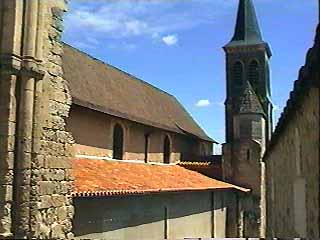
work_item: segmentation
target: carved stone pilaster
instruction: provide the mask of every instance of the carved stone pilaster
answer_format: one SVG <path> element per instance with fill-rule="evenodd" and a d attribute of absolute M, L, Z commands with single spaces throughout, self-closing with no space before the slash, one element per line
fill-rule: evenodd
<path fill-rule="evenodd" d="M 60 42 L 62 21 L 62 17 L 65 10 L 65 1 L 61 0 L 52 1 L 32 0 L 1 0 L 0 5 L 0 193 L 0 237 L 61 239 L 72 237 L 71 228 L 71 221 L 73 214 L 71 194 L 72 178 L 70 178 L 70 159 L 73 155 L 73 137 L 65 131 L 65 119 L 68 115 L 71 103 L 71 96 L 63 77 L 61 62 L 62 47 Z M 58 77 L 63 87 L 55 88 Z M 60 125 L 55 124 L 58 118 Z"/>

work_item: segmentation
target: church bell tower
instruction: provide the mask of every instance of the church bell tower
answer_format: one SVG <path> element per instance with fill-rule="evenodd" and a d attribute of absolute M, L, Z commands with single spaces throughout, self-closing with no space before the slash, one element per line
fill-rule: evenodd
<path fill-rule="evenodd" d="M 261 211 L 260 193 L 264 193 L 264 188 L 261 188 L 263 180 L 264 170 L 264 166 L 261 161 L 272 132 L 272 108 L 271 98 L 269 60 L 272 54 L 269 45 L 263 40 L 253 3 L 253 0 L 239 0 L 239 4 L 235 30 L 234 34 L 231 40 L 224 48 L 226 55 L 226 63 L 227 95 L 225 103 L 226 113 L 226 142 L 223 146 L 223 174 L 224 180 L 251 189 L 251 194 L 242 199 L 240 218 L 239 236 L 244 237 L 258 237 L 263 225 L 264 215 Z"/>
<path fill-rule="evenodd" d="M 225 104 L 226 110 L 226 143 L 223 147 L 224 163 L 223 167 L 225 180 L 247 187 L 252 189 L 254 194 L 259 195 L 260 187 L 260 161 L 271 135 L 272 129 L 272 109 L 270 85 L 269 60 L 272 54 L 269 45 L 263 40 L 252 0 L 240 0 L 239 5 L 234 35 L 231 40 L 224 48 L 226 55 L 227 89 L 227 96 Z"/>

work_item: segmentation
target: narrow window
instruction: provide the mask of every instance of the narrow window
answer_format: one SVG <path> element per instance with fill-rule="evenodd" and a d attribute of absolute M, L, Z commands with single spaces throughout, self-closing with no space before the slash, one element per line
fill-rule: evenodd
<path fill-rule="evenodd" d="M 119 159 L 119 160 L 123 159 L 123 138 L 124 134 L 123 129 L 119 124 L 116 124 L 114 128 L 113 135 L 113 159 Z"/>
<path fill-rule="evenodd" d="M 148 162 L 148 158 L 149 144 L 149 134 L 145 134 L 145 160 L 144 158 L 145 162 L 146 164 Z"/>
<path fill-rule="evenodd" d="M 243 83 L 243 67 L 242 63 L 238 61 L 238 62 L 235 63 L 233 67 L 233 79 L 236 86 L 241 86 Z"/>
<path fill-rule="evenodd" d="M 251 153 L 249 149 L 247 151 L 247 161 L 250 161 L 251 157 Z"/>
<path fill-rule="evenodd" d="M 168 136 L 166 136 L 164 140 L 163 152 L 163 156 L 164 160 L 163 158 L 165 164 L 169 164 L 170 162 L 171 149 L 170 148 L 170 140 Z"/>
<path fill-rule="evenodd" d="M 254 60 L 250 62 L 248 70 L 248 79 L 252 85 L 255 91 L 256 89 L 257 91 L 259 84 L 259 65 L 257 61 L 255 60 Z"/>

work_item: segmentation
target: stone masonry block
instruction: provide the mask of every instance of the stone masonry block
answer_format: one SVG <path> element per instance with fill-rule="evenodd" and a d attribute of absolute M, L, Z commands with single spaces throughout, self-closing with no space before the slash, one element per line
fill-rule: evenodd
<path fill-rule="evenodd" d="M 48 223 L 46 224 L 51 225 L 58 221 L 57 220 L 56 208 L 53 207 L 45 210 L 44 211 L 44 218 L 43 218 L 45 223 Z"/>
<path fill-rule="evenodd" d="M 48 93 L 49 98 L 63 104 L 65 104 L 67 99 L 67 95 L 66 94 L 63 90 L 51 89 Z"/>
<path fill-rule="evenodd" d="M 0 202 L 8 202 L 13 200 L 13 189 L 12 185 L 0 185 Z"/>
<path fill-rule="evenodd" d="M 12 152 L 0 152 L 0 169 L 5 169 L 3 170 L 9 169 L 13 169 L 14 165 L 14 153 Z"/>
<path fill-rule="evenodd" d="M 44 166 L 44 156 L 40 154 L 36 154 L 35 157 L 33 154 L 32 158 L 32 162 L 31 165 L 33 169 L 37 169 L 45 167 Z"/>
<path fill-rule="evenodd" d="M 51 196 L 47 195 L 43 196 L 40 196 L 40 202 L 38 204 L 38 208 L 41 209 L 47 209 L 53 206 L 52 200 Z"/>
<path fill-rule="evenodd" d="M 60 103 L 52 99 L 49 102 L 49 112 L 54 115 L 63 117 L 67 117 L 69 115 L 69 111 L 70 107 L 66 104 Z"/>
<path fill-rule="evenodd" d="M 0 185 L 9 185 L 13 183 L 13 170 L 4 169 L 0 169 Z"/>
<path fill-rule="evenodd" d="M 39 183 L 39 194 L 42 195 L 52 195 L 56 190 L 56 186 L 54 182 L 48 181 L 42 181 L 40 182 Z"/>
<path fill-rule="evenodd" d="M 73 142 L 73 138 L 71 134 L 69 132 L 63 131 L 57 131 L 56 133 L 57 137 L 57 141 L 61 143 L 66 143 L 66 142 L 68 143 Z"/>
<path fill-rule="evenodd" d="M 54 194 L 50 197 L 52 198 L 52 203 L 53 207 L 60 207 L 64 206 L 64 205 L 66 201 L 66 197 L 63 195 Z"/>
<path fill-rule="evenodd" d="M 62 181 L 60 185 L 60 188 L 61 194 L 70 194 L 72 190 L 72 182 Z"/>
<path fill-rule="evenodd" d="M 68 208 L 66 207 L 61 207 L 57 208 L 57 215 L 58 221 L 63 221 L 67 219 L 69 215 L 68 212 Z"/>
<path fill-rule="evenodd" d="M 51 171 L 50 176 L 51 174 L 51 179 L 57 181 L 63 181 L 65 178 L 65 171 L 61 169 L 56 169 L 58 170 Z"/>
<path fill-rule="evenodd" d="M 45 121 L 45 123 L 44 127 L 49 129 L 56 130 L 64 130 L 65 126 L 65 122 L 63 118 L 59 116 L 50 116 L 50 118 Z"/>
<path fill-rule="evenodd" d="M 50 61 L 47 65 L 49 70 L 48 69 L 49 74 L 50 74 L 55 77 L 61 77 L 63 76 L 63 72 L 62 67 L 58 65 L 51 62 Z"/>
<path fill-rule="evenodd" d="M 69 158 L 65 157 L 51 157 L 46 159 L 46 165 L 48 168 L 63 169 L 69 169 L 73 166 L 71 166 L 71 162 Z"/>

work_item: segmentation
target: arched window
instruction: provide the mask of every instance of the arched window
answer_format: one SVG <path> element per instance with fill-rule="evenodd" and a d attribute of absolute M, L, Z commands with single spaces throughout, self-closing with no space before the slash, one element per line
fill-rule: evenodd
<path fill-rule="evenodd" d="M 170 163 L 171 147 L 170 140 L 168 136 L 166 136 L 164 140 L 163 152 L 163 156 L 164 160 L 163 158 L 165 164 L 169 164 Z"/>
<path fill-rule="evenodd" d="M 113 159 L 119 159 L 119 160 L 123 159 L 123 148 L 124 132 L 122 126 L 118 124 L 116 124 L 114 128 L 113 135 Z"/>
<path fill-rule="evenodd" d="M 240 62 L 238 61 L 234 64 L 233 69 L 233 80 L 236 85 L 242 85 L 243 83 L 243 73 L 244 75 L 243 64 Z"/>
<path fill-rule="evenodd" d="M 248 72 L 248 79 L 249 81 L 252 85 L 256 91 L 259 84 L 259 64 L 256 60 L 252 60 L 249 65 Z"/>
<path fill-rule="evenodd" d="M 148 158 L 149 144 L 150 135 L 149 134 L 145 134 L 145 160 L 144 158 L 145 162 L 146 164 L 148 162 Z"/>

